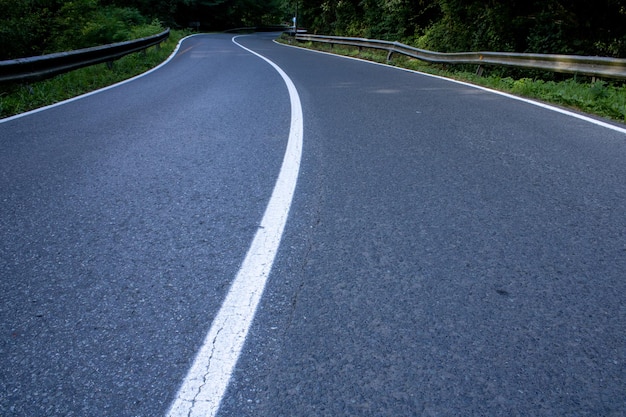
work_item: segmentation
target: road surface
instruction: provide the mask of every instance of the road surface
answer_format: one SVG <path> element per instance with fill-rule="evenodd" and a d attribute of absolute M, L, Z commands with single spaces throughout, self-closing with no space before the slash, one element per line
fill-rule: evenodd
<path fill-rule="evenodd" d="M 623 124 L 615 129 L 471 86 L 388 67 L 277 45 L 269 34 L 238 37 L 218 34 L 188 37 L 170 62 L 145 77 L 50 109 L 0 123 L 0 321 L 0 416 L 156 416 L 168 414 L 259 229 L 282 166 L 292 127 L 293 99 L 279 71 L 251 50 L 273 62 L 292 81 L 301 103 L 303 131 L 299 171 L 286 225 L 254 319 L 222 400 L 218 416 L 623 416 L 626 412 L 626 135 Z"/>

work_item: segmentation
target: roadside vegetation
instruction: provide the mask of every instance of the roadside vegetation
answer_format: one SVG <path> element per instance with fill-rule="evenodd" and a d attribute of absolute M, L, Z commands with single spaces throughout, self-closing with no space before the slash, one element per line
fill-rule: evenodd
<path fill-rule="evenodd" d="M 420 48 L 442 52 L 482 51 L 593 55 L 626 58 L 626 0 L 610 0 L 599 2 L 584 0 L 528 0 L 522 1 L 500 0 L 403 0 L 298 0 L 300 25 L 307 28 L 309 32 L 328 35 L 351 36 L 397 41 Z"/>
<path fill-rule="evenodd" d="M 0 118 L 4 118 L 58 102 L 117 83 L 140 74 L 162 63 L 173 51 L 178 43 L 189 32 L 178 30 L 172 30 L 168 39 L 159 46 L 153 46 L 142 52 L 135 53 L 125 56 L 114 62 L 111 68 L 105 63 L 83 68 L 60 75 L 50 79 L 30 84 L 17 84 L 1 86 L 0 95 Z M 161 28 L 150 34 L 155 34 L 164 30 Z"/>
<path fill-rule="evenodd" d="M 486 68 L 482 75 L 476 75 L 476 67 L 431 64 L 412 58 L 394 54 L 391 62 L 387 62 L 387 52 L 363 48 L 360 52 L 357 47 L 337 45 L 331 46 L 323 43 L 307 42 L 295 42 L 291 36 L 284 35 L 280 38 L 281 42 L 317 50 L 383 63 L 466 82 L 513 94 L 523 97 L 530 98 L 621 122 L 626 124 L 626 82 L 601 80 L 582 76 L 562 75 L 537 71 L 524 71 L 501 68 Z"/>
<path fill-rule="evenodd" d="M 397 41 L 420 48 L 442 52 L 479 51 L 521 52 L 589 55 L 626 58 L 626 0 L 611 0 L 600 3 L 583 0 L 534 0 L 513 2 L 505 0 L 320 0 L 0 0 L 0 60 L 40 55 L 129 40 L 156 34 L 168 27 L 172 29 L 169 39 L 158 48 L 152 47 L 144 53 L 131 54 L 115 62 L 112 69 L 103 64 L 74 71 L 49 80 L 28 85 L 0 85 L 0 118 L 56 102 L 132 77 L 157 65 L 169 56 L 178 42 L 189 30 L 214 31 L 243 27 L 284 24 L 297 15 L 298 26 L 319 34 L 362 37 Z M 566 76 L 552 73 L 489 67 L 481 77 L 475 74 L 476 67 L 433 65 L 394 54 L 394 65 L 457 79 L 587 112 L 626 123 L 626 82 Z M 386 53 L 336 47 L 332 52 L 385 62 Z M 328 48 L 318 44 L 307 47 Z"/>
<path fill-rule="evenodd" d="M 0 60 L 12 59 L 78 49 L 141 38 L 162 32 L 166 28 L 156 16 L 146 16 L 136 8 L 118 6 L 107 1 L 89 0 L 61 1 L 54 0 L 26 1 L 0 0 Z M 114 62 L 111 67 L 101 64 L 76 70 L 44 81 L 27 84 L 16 83 L 0 85 L 0 117 L 6 117 L 64 100 L 126 79 L 146 71 L 162 62 L 173 50 L 185 32 L 176 29 L 170 33 L 169 39 L 157 47 L 152 47 L 143 52 L 128 55 Z"/>
<path fill-rule="evenodd" d="M 0 0 L 0 60 L 6 60 L 72 50 L 136 39 L 160 33 L 167 27 L 171 28 L 169 39 L 158 47 L 152 47 L 145 51 L 128 55 L 114 62 L 112 68 L 102 64 L 76 70 L 44 81 L 27 84 L 0 84 L 0 119 L 67 99 L 129 78 L 150 69 L 164 61 L 172 52 L 180 39 L 190 33 L 189 27 L 202 30 L 218 30 L 237 27 L 275 24 L 285 20 L 284 0 L 48 0 Z"/>

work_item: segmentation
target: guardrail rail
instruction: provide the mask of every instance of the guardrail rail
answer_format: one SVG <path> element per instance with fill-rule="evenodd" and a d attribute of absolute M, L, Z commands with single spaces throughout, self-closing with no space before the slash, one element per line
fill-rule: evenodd
<path fill-rule="evenodd" d="M 100 46 L 39 56 L 0 61 L 0 83 L 23 82 L 30 82 L 37 81 L 80 68 L 105 62 L 111 62 L 128 54 L 140 51 L 159 44 L 169 38 L 170 28 L 156 35 L 139 39 Z"/>
<path fill-rule="evenodd" d="M 626 79 L 626 59 L 602 57 L 570 55 L 482 52 L 440 53 L 416 48 L 397 42 L 361 38 L 328 36 L 305 34 L 296 34 L 295 38 L 299 41 L 307 41 L 369 48 L 388 51 L 387 60 L 391 60 L 392 53 L 397 53 L 428 62 L 433 63 L 462 64 L 474 64 L 479 65 L 479 70 L 484 64 L 509 66 L 530 69 L 538 69 L 563 73 L 570 73 L 590 76 L 622 79 Z"/>

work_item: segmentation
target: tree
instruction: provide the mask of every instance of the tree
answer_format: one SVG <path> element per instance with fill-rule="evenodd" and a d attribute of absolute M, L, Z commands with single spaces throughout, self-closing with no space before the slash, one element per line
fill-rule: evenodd
<path fill-rule="evenodd" d="M 39 55 L 45 50 L 51 36 L 51 32 L 48 23 L 58 8 L 57 1 L 40 1 L 37 5 L 32 1 L 0 0 L 0 60 L 29 56 Z"/>
<path fill-rule="evenodd" d="M 94 46 L 136 38 L 138 33 L 157 30 L 159 25 L 153 25 L 136 9 L 129 7 L 119 7 L 112 4 L 102 4 L 97 0 L 75 0 L 71 1 L 53 0 L 28 0 L 22 1 L 0 0 L 0 59 L 10 59 Z"/>
<path fill-rule="evenodd" d="M 416 39 L 417 46 L 445 52 L 481 50 L 553 53 L 569 53 L 626 57 L 626 0 L 602 0 L 595 2 L 583 0 L 361 0 L 301 0 L 301 21 L 311 32 L 342 35 L 356 35 L 386 39 L 410 41 Z"/>

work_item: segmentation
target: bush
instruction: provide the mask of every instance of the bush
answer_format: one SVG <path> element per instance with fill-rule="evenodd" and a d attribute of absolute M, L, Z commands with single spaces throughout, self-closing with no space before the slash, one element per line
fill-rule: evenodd
<path fill-rule="evenodd" d="M 55 0 L 22 1 L 0 0 L 0 60 L 4 60 L 70 50 L 124 41 L 155 34 L 163 30 L 160 22 L 148 20 L 135 8 L 110 5 L 104 6 L 100 5 L 99 0 L 78 0 L 63 2 Z"/>
<path fill-rule="evenodd" d="M 131 39 L 133 27 L 145 25 L 147 21 L 136 9 L 111 6 L 100 7 L 97 0 L 82 0 L 64 3 L 54 22 L 56 35 L 54 39 L 53 49 L 57 51 L 77 49 L 123 41 Z"/>

